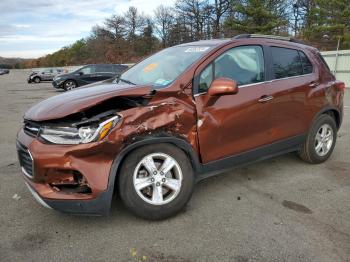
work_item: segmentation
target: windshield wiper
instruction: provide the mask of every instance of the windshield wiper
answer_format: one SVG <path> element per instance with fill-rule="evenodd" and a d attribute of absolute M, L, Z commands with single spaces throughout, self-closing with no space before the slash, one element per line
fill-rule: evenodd
<path fill-rule="evenodd" d="M 128 80 L 120 78 L 118 78 L 118 83 L 121 81 L 128 84 L 135 85 L 136 85 L 136 84 Z"/>

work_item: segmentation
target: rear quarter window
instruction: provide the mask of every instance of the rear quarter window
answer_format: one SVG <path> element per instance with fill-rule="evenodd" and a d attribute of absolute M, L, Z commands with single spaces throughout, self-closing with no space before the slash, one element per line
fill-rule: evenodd
<path fill-rule="evenodd" d="M 330 71 L 331 71 L 327 63 L 321 54 L 322 53 L 317 52 L 319 53 L 317 54 L 319 58 L 324 65 L 330 73 Z"/>
<path fill-rule="evenodd" d="M 303 70 L 303 74 L 309 74 L 313 72 L 313 66 L 311 62 L 307 56 L 306 56 L 304 52 L 300 51 L 299 52 L 300 57 L 302 64 Z"/>

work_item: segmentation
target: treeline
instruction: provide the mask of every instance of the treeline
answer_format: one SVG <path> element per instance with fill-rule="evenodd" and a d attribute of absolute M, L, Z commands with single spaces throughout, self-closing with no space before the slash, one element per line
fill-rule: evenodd
<path fill-rule="evenodd" d="M 0 57 L 0 68 L 9 69 L 20 69 L 24 68 L 25 63 L 31 61 L 27 59 L 15 58 L 8 58 Z"/>
<path fill-rule="evenodd" d="M 159 6 L 154 12 L 152 17 L 146 16 L 135 7 L 130 7 L 128 11 L 122 15 L 113 15 L 105 20 L 103 25 L 93 27 L 90 36 L 58 51 L 52 54 L 26 63 L 25 67 L 58 66 L 73 65 L 91 63 L 123 63 L 134 62 L 160 49 L 182 43 L 204 39 L 231 37 L 237 34 L 248 33 L 273 34 L 277 35 L 292 36 L 303 40 L 323 50 L 335 50 L 338 40 L 340 40 L 340 48 L 350 48 L 350 0 L 298 0 L 294 1 L 288 0 L 178 0 L 173 7 Z"/>

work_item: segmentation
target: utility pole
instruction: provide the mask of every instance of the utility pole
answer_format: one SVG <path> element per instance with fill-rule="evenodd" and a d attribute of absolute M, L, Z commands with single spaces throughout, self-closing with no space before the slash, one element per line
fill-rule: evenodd
<path fill-rule="evenodd" d="M 336 53 L 335 63 L 334 72 L 333 71 L 334 76 L 336 76 L 337 70 L 338 59 L 339 53 L 338 55 L 339 49 L 340 44 L 341 36 L 338 36 L 337 48 Z"/>

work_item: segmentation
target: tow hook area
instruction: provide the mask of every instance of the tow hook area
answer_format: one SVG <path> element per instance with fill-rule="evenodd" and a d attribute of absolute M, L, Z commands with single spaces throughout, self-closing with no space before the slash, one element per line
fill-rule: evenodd
<path fill-rule="evenodd" d="M 52 209 L 39 195 L 35 192 L 27 182 L 25 182 L 25 183 L 28 188 L 30 192 L 39 204 L 40 204 L 46 208 Z"/>

